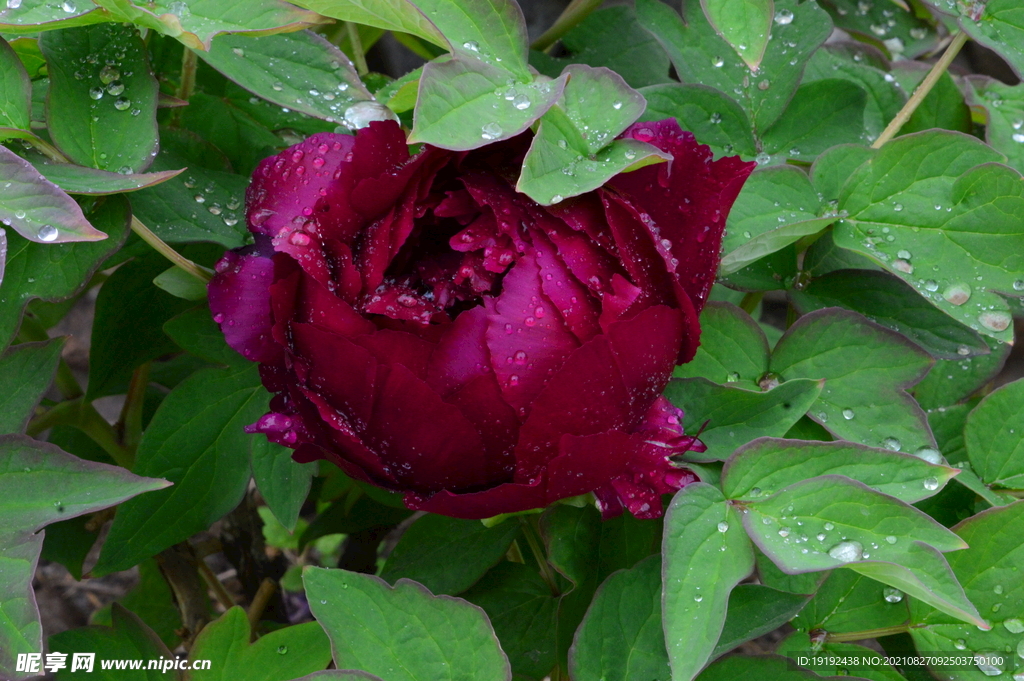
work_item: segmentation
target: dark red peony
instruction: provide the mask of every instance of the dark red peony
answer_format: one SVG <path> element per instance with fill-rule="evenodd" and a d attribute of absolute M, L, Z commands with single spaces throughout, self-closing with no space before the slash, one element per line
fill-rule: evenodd
<path fill-rule="evenodd" d="M 466 153 L 426 147 L 411 157 L 402 130 L 393 122 L 373 123 L 353 136 L 319 134 L 261 163 L 247 193 L 247 220 L 256 244 L 225 255 L 208 290 L 211 308 L 231 347 L 260 364 L 263 383 L 275 395 L 269 413 L 250 429 L 295 449 L 295 460 L 329 459 L 354 478 L 404 493 L 408 507 L 469 519 L 541 507 L 563 498 L 593 491 L 606 518 L 627 508 L 638 517 L 658 517 L 662 496 L 696 479 L 693 473 L 675 466 L 669 458 L 702 445 L 682 431 L 682 413 L 660 396 L 676 363 L 690 360 L 699 344 L 698 314 L 713 283 L 726 216 L 752 166 L 733 157 L 717 160 L 673 121 L 634 124 L 625 134 L 671 153 L 674 160 L 617 176 L 602 189 L 544 208 L 514 189 L 529 135 Z"/>

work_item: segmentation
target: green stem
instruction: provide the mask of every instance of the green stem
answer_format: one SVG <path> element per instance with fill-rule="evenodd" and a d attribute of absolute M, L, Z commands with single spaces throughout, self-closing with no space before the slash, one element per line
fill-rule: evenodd
<path fill-rule="evenodd" d="M 121 445 L 114 429 L 96 410 L 91 403 L 85 402 L 84 397 L 79 397 L 58 404 L 30 421 L 26 433 L 33 437 L 52 427 L 59 425 L 68 425 L 79 429 L 105 450 L 118 465 L 130 469 L 134 463 L 134 455 Z"/>
<path fill-rule="evenodd" d="M 182 57 L 181 68 L 178 87 L 175 93 L 176 98 L 187 102 L 195 90 L 196 78 L 196 72 L 198 64 L 198 55 L 192 50 L 185 46 Z M 173 109 L 171 116 L 171 125 L 176 127 L 179 124 L 183 107 Z"/>
<path fill-rule="evenodd" d="M 910 629 L 909 624 L 903 624 L 899 625 L 865 630 L 855 632 L 837 633 L 827 633 L 825 637 L 825 642 L 850 642 L 904 633 L 908 633 Z"/>
<path fill-rule="evenodd" d="M 64 399 L 74 399 L 84 394 L 66 361 L 61 357 L 53 382 Z M 17 338 L 18 342 L 45 342 L 50 340 L 47 331 L 37 319 L 29 314 L 25 314 L 18 332 Z"/>
<path fill-rule="evenodd" d="M 141 238 L 158 252 L 163 255 L 176 266 L 205 284 L 212 280 L 212 274 L 206 269 L 197 265 L 177 252 L 142 223 L 133 215 L 131 222 L 131 229 Z"/>
<path fill-rule="evenodd" d="M 906 103 L 871 146 L 874 149 L 878 149 L 894 137 L 908 120 L 947 69 L 968 39 L 967 33 L 961 31 L 955 35 L 942 55 L 915 90 Z"/>
<path fill-rule="evenodd" d="M 761 301 L 764 295 L 763 291 L 748 292 L 740 302 L 739 307 L 748 314 L 752 315 Z"/>
<path fill-rule="evenodd" d="M 352 49 L 353 61 L 359 75 L 364 77 L 368 72 L 368 67 L 357 25 L 351 22 L 345 22 L 346 29 Z"/>
<path fill-rule="evenodd" d="M 34 135 L 32 135 L 26 138 L 28 142 L 40 152 L 52 161 L 56 163 L 69 163 L 70 161 L 60 150 L 46 141 Z"/>
<path fill-rule="evenodd" d="M 544 551 L 540 542 L 536 516 L 520 516 L 520 522 L 527 542 L 539 566 L 541 577 L 549 587 L 554 597 L 558 597 L 560 593 L 553 570 L 547 559 Z"/>
<path fill-rule="evenodd" d="M 581 22 L 602 4 L 603 0 L 572 0 L 550 28 L 532 43 L 531 48 L 535 50 L 546 51 L 552 47 L 556 42 L 570 30 Z"/>
<path fill-rule="evenodd" d="M 122 432 L 121 441 L 124 447 L 130 452 L 135 452 L 141 439 L 143 428 L 143 410 L 146 392 L 149 383 L 150 363 L 146 362 L 135 369 L 132 376 L 118 423 Z"/>

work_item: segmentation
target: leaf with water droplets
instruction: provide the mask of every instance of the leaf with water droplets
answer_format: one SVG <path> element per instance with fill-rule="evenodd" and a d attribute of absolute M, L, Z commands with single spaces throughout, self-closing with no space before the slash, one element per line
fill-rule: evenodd
<path fill-rule="evenodd" d="M 40 243 L 64 243 L 78 241 L 93 241 L 105 239 L 107 235 L 92 226 L 77 203 L 56 185 L 40 175 L 32 165 L 5 147 L 0 148 L 0 220 L 6 226 L 10 226 L 25 238 Z"/>
<path fill-rule="evenodd" d="M 72 194 L 103 195 L 130 192 L 160 184 L 167 181 L 183 172 L 183 168 L 146 173 L 112 172 L 66 163 L 58 163 L 48 162 L 41 154 L 27 153 L 27 157 L 44 177 L 65 191 Z"/>
<path fill-rule="evenodd" d="M 951 360 L 989 354 L 989 347 L 978 333 L 938 310 L 900 279 L 884 272 L 855 269 L 844 269 L 830 272 L 790 291 L 790 298 L 800 311 L 804 313 L 827 307 L 842 307 L 863 314 L 873 321 L 906 336 L 938 359 Z"/>
<path fill-rule="evenodd" d="M 874 580 L 851 570 L 837 569 L 829 572 L 807 605 L 791 623 L 797 630 L 803 632 L 820 629 L 833 633 L 851 632 L 900 625 L 908 619 L 908 598 L 892 603 L 885 600 L 883 592 L 885 587 Z"/>
<path fill-rule="evenodd" d="M 615 140 L 644 110 L 645 103 L 642 95 L 628 86 L 618 75 L 604 68 L 594 68 L 583 65 L 571 65 L 564 70 L 563 77 L 568 77 L 562 97 L 540 120 L 540 125 L 525 158 L 517 189 L 544 205 L 558 202 L 553 197 L 568 198 L 600 187 L 610 178 L 621 172 L 666 160 L 669 156 L 650 144 L 634 139 Z M 513 93 L 512 106 L 530 105 L 527 100 L 518 101 Z"/>
<path fill-rule="evenodd" d="M 639 90 L 648 102 L 640 121 L 655 121 L 675 117 L 682 129 L 692 132 L 699 143 L 709 145 L 717 156 L 737 154 L 753 158 L 757 152 L 748 116 L 734 100 L 714 89 L 703 85 L 686 85 L 674 83 L 650 86 Z"/>
<path fill-rule="evenodd" d="M 799 481 L 822 475 L 841 475 L 858 481 L 880 492 L 910 503 L 932 496 L 956 474 L 956 470 L 944 465 L 936 465 L 914 455 L 866 447 L 847 442 L 815 442 L 769 438 L 761 438 L 741 447 L 728 459 L 723 470 L 722 491 L 731 499 L 751 500 Z M 935 486 L 923 484 L 930 479 L 936 480 Z"/>
<path fill-rule="evenodd" d="M 7 678 L 22 678 L 23 674 L 15 673 L 15 659 L 19 653 L 41 653 L 43 645 L 39 614 L 32 592 L 32 581 L 45 534 L 39 530 L 51 523 L 87 514 L 119 503 L 136 495 L 168 486 L 165 480 L 140 477 L 122 468 L 78 459 L 53 445 L 36 441 L 21 435 L 0 435 L 0 459 L 3 463 L 3 471 L 0 475 L 0 516 L 3 520 L 0 541 L 4 551 L 0 564 L 0 589 L 6 596 L 0 607 L 0 674 Z"/>
<path fill-rule="evenodd" d="M 710 86 L 732 97 L 748 112 L 757 131 L 765 131 L 782 114 L 799 83 L 808 57 L 831 35 L 832 24 L 824 10 L 815 3 L 798 3 L 794 0 L 778 0 L 775 4 L 776 13 L 787 11 L 793 14 L 789 23 L 774 25 L 757 74 L 753 74 L 732 48 L 715 31 L 696 2 L 686 2 L 684 8 L 685 16 L 681 18 L 672 8 L 657 0 L 638 0 L 636 5 L 639 23 L 657 38 L 668 53 L 682 82 Z"/>
<path fill-rule="evenodd" d="M 26 343 L 15 346 L 0 356 L 0 434 L 16 433 L 22 432 L 40 399 L 51 384 L 63 344 L 63 339 L 56 339 L 45 343 Z"/>
<path fill-rule="evenodd" d="M 1016 380 L 987 395 L 967 418 L 964 434 L 966 449 L 974 470 L 985 484 L 1016 490 L 1024 488 L 1024 380 Z"/>
<path fill-rule="evenodd" d="M 47 96 L 47 124 L 54 143 L 66 156 L 79 165 L 115 172 L 127 169 L 131 172 L 139 172 L 149 166 L 158 147 L 156 115 L 158 84 L 149 66 L 145 45 L 134 26 L 110 23 L 92 26 L 44 33 L 38 42 L 47 62 L 51 83 Z"/>
<path fill-rule="evenodd" d="M 862 140 L 866 94 L 860 86 L 845 80 L 830 79 L 809 82 L 802 85 L 797 89 L 783 114 L 762 135 L 763 151 L 772 157 L 770 163 L 784 163 L 788 160 L 810 162 L 820 153 L 837 144 L 854 143 Z"/>
<path fill-rule="evenodd" d="M 452 150 L 476 149 L 493 141 L 511 138 L 521 133 L 548 110 L 561 95 L 566 81 L 565 75 L 553 81 L 542 79 L 509 84 L 509 72 L 477 59 L 458 57 L 429 63 L 424 67 L 414 115 L 414 127 L 409 139 L 410 143 L 426 143 Z M 529 106 L 520 105 L 528 100 Z"/>
<path fill-rule="evenodd" d="M 44 0 L 7 0 L 4 11 L 0 11 L 0 30 L 7 34 L 34 34 L 39 32 L 107 22 L 109 18 L 93 3 L 81 2 L 80 8 L 76 2 L 57 3 Z"/>
<path fill-rule="evenodd" d="M 923 17 L 906 5 L 897 5 L 887 0 L 829 0 L 822 5 L 828 12 L 837 26 L 855 36 L 862 60 L 871 60 L 872 46 L 884 52 L 886 56 L 895 60 L 900 58 L 913 59 L 936 49 L 939 43 L 939 37 L 931 17 Z"/>
<path fill-rule="evenodd" d="M 985 126 L 985 139 L 988 144 L 1007 157 L 1007 164 L 1024 174 L 1024 85 L 1007 85 L 993 78 L 980 75 L 972 75 L 963 79 L 967 93 L 967 101 L 971 106 L 984 109 L 987 118 Z"/>
<path fill-rule="evenodd" d="M 874 323 L 854 312 L 837 308 L 827 308 L 804 315 L 786 333 L 776 346 L 770 362 L 770 369 L 787 380 L 798 378 L 826 379 L 825 388 L 808 415 L 837 437 L 869 446 L 908 452 L 935 445 L 924 413 L 906 391 L 926 374 L 934 361 L 924 351 L 901 335 Z M 855 418 L 847 418 L 843 412 L 852 409 Z"/>
<path fill-rule="evenodd" d="M 664 395 L 685 413 L 684 425 L 686 432 L 701 432 L 700 440 L 708 447 L 705 452 L 688 452 L 685 459 L 696 461 L 725 460 L 738 447 L 760 437 L 781 437 L 805 414 L 821 393 L 824 382 L 804 379 L 787 381 L 764 393 L 713 383 L 704 378 L 672 379 Z"/>
<path fill-rule="evenodd" d="M 373 95 L 366 89 L 346 55 L 322 37 L 309 30 L 261 37 L 226 35 L 214 39 L 209 52 L 198 52 L 205 61 L 237 84 L 275 104 L 332 122 L 343 123 L 346 111 L 354 102 L 374 100 Z"/>
<path fill-rule="evenodd" d="M 284 627 L 263 635 L 250 645 L 250 625 L 245 609 L 235 606 L 204 627 L 190 649 L 190 660 L 210 660 L 209 669 L 197 669 L 190 672 L 191 681 L 225 681 L 238 678 L 258 678 L 265 681 L 288 681 L 296 677 L 325 669 L 331 659 L 330 641 L 318 623 L 310 622 Z"/>
<path fill-rule="evenodd" d="M 18 56 L 8 43 L 0 37 L 0 139 L 21 134 L 14 131 L 29 131 L 31 103 L 31 83 L 28 75 Z M 9 133 L 6 129 L 13 129 Z"/>
<path fill-rule="evenodd" d="M 754 566 L 753 547 L 741 528 L 740 514 L 732 507 L 715 487 L 705 483 L 692 483 L 676 494 L 666 513 L 662 555 L 662 617 L 666 643 L 673 678 L 690 679 L 707 663 L 723 630 L 730 593 L 736 585 L 750 574 Z M 720 532 L 717 525 L 724 521 L 731 527 L 725 532 Z"/>
<path fill-rule="evenodd" d="M 756 389 L 758 381 L 768 370 L 770 348 L 761 328 L 746 312 L 731 304 L 713 301 L 706 305 L 700 316 L 702 341 L 693 360 L 675 368 L 674 376 L 680 378 L 702 377 L 719 384 L 730 383 L 733 387 Z"/>
<path fill-rule="evenodd" d="M 330 638 L 337 667 L 360 669 L 393 681 L 450 681 L 469 678 L 480 681 L 512 681 L 509 663 L 483 611 L 464 600 L 448 596 L 434 596 L 424 587 L 410 580 L 401 579 L 392 587 L 378 577 L 340 570 L 306 567 L 302 573 L 311 611 Z"/>
<path fill-rule="evenodd" d="M 38 298 L 53 302 L 63 300 L 77 292 L 106 258 L 119 249 L 127 235 L 130 213 L 127 201 L 122 197 L 110 197 L 87 214 L 89 221 L 103 230 L 109 238 L 90 242 L 47 244 L 35 243 L 12 233 L 7 235 L 8 241 L 6 275 L 0 285 L 0 348 L 5 347 L 20 326 L 22 309 L 28 301 Z"/>
<path fill-rule="evenodd" d="M 297 0 L 293 4 L 306 8 L 324 16 L 391 31 L 410 34 L 445 49 L 451 49 L 448 39 L 417 5 L 407 0 Z"/>
<path fill-rule="evenodd" d="M 755 169 L 744 185 L 728 216 L 726 234 L 723 240 L 723 254 L 719 269 L 721 275 L 732 274 L 768 255 L 778 251 L 806 236 L 819 232 L 836 219 L 835 213 L 822 215 L 826 212 L 804 171 L 791 166 Z"/>
<path fill-rule="evenodd" d="M 849 214 L 834 227 L 835 244 L 866 256 L 905 281 L 938 309 L 985 335 L 1004 341 L 1013 339 L 1010 310 L 1000 295 L 1019 295 L 1013 284 L 1024 279 L 1024 182 L 1017 172 L 999 163 L 1005 158 L 979 140 L 959 133 L 931 131 L 896 138 L 854 171 L 841 190 L 838 206 Z M 912 257 L 899 257 L 904 251 Z"/>
<path fill-rule="evenodd" d="M 951 0 L 933 0 L 929 3 L 941 12 L 955 15 L 960 26 L 968 36 L 982 45 L 994 51 L 1006 61 L 1019 77 L 1024 77 L 1024 18 L 1019 0 L 997 0 L 958 2 Z"/>
<path fill-rule="evenodd" d="M 971 655 L 975 653 L 997 652 L 1008 658 L 1022 646 L 1019 619 L 1024 611 L 1024 582 L 1020 578 L 1020 567 L 1024 562 L 1024 546 L 1020 539 L 1024 534 L 1024 502 L 1018 501 L 1009 505 L 984 511 L 956 525 L 953 529 L 970 547 L 964 550 L 946 556 L 954 574 L 964 586 L 967 597 L 975 604 L 992 628 L 987 630 L 972 626 L 965 626 L 946 614 L 915 601 L 911 602 L 910 633 L 918 650 L 950 655 Z M 962 678 L 980 679 L 985 678 L 980 672 Z M 939 674 L 943 673 L 942 667 L 934 669 Z"/>
<path fill-rule="evenodd" d="M 701 6 L 708 21 L 718 34 L 740 57 L 752 73 L 757 73 L 770 37 L 775 9 L 773 0 L 701 0 Z M 787 9 L 779 12 L 778 24 L 783 25 L 793 22 L 793 12 Z"/>

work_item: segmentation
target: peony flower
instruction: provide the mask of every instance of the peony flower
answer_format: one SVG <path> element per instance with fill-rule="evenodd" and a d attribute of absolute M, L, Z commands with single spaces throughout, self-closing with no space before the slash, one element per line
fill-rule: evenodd
<path fill-rule="evenodd" d="M 697 479 L 673 462 L 677 455 L 703 446 L 682 430 L 682 413 L 660 396 L 676 363 L 691 359 L 699 343 L 698 315 L 714 280 L 726 215 L 753 165 L 732 157 L 718 160 L 673 121 L 635 124 L 623 134 L 671 152 L 674 160 L 614 177 L 604 188 L 545 208 L 514 189 L 529 135 L 464 153 L 425 146 L 412 156 L 398 124 L 378 121 L 354 135 L 319 134 L 259 164 L 247 194 L 247 218 L 254 245 L 225 254 L 209 287 L 210 307 L 230 346 L 260 365 L 263 383 L 274 395 L 270 412 L 248 429 L 294 449 L 296 461 L 327 459 L 356 479 L 404 493 L 408 507 L 463 518 L 480 518 L 546 506 L 556 500 L 592 492 L 606 518 L 628 509 L 640 519 L 661 515 L 661 496 Z"/>

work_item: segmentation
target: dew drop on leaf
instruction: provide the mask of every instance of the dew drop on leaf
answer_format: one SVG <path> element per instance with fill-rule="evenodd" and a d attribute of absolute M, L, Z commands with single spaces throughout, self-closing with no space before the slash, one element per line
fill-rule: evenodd
<path fill-rule="evenodd" d="M 853 541 L 843 541 L 830 548 L 828 552 L 829 556 L 842 562 L 853 562 L 859 560 L 863 557 L 863 547 L 859 542 Z"/>
<path fill-rule="evenodd" d="M 886 602 L 891 603 L 897 603 L 903 601 L 903 593 L 899 590 L 892 587 L 887 587 L 883 589 L 883 597 Z"/>
<path fill-rule="evenodd" d="M 729 529 L 729 525 L 727 522 L 723 521 L 718 523 L 717 528 L 719 532 L 724 533 L 728 531 Z"/>
<path fill-rule="evenodd" d="M 923 486 L 925 490 L 933 491 L 937 489 L 939 485 L 938 479 L 934 477 L 928 477 L 923 482 Z"/>

